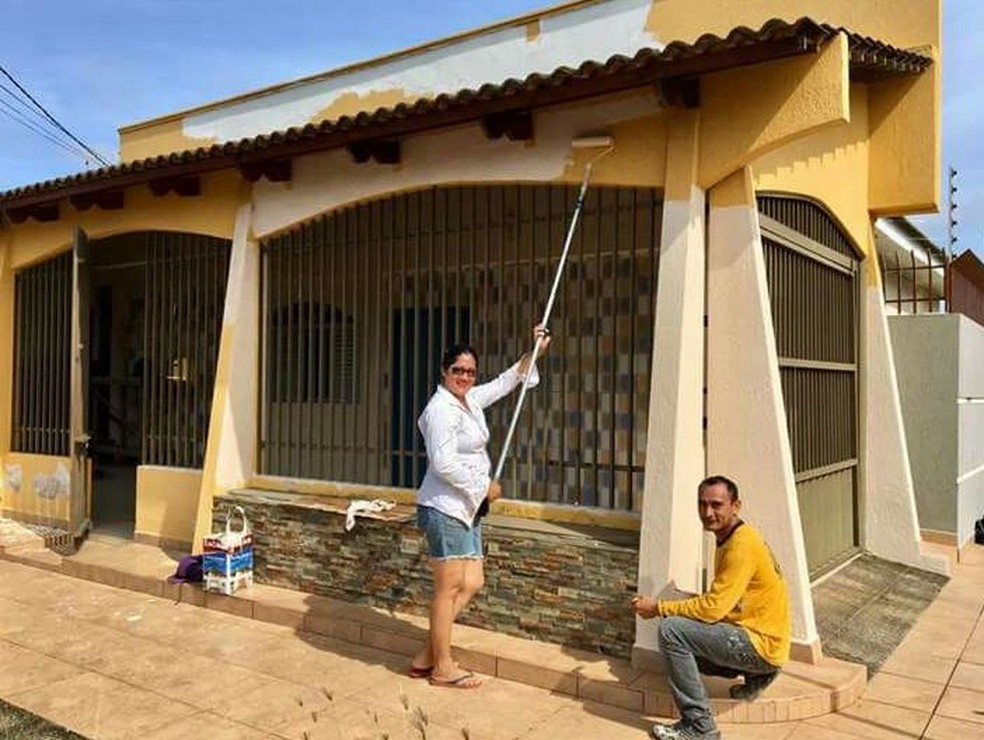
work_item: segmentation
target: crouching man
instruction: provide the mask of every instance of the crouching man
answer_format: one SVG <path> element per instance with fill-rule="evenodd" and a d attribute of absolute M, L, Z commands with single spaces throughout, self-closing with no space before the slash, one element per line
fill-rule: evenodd
<path fill-rule="evenodd" d="M 716 535 L 715 577 L 707 594 L 679 600 L 658 600 L 638 595 L 632 602 L 636 613 L 643 618 L 662 617 L 659 627 L 659 648 L 666 660 L 669 684 L 682 720 L 672 725 L 657 724 L 651 730 L 652 737 L 662 740 L 715 740 L 720 737 L 700 673 L 735 678 L 744 677 L 744 683 L 731 686 L 731 697 L 751 701 L 772 682 L 789 656 L 791 628 L 788 591 L 782 573 L 761 534 L 739 518 L 741 502 L 736 484 L 724 476 L 713 476 L 703 481 L 698 487 L 698 512 L 704 529 Z"/>

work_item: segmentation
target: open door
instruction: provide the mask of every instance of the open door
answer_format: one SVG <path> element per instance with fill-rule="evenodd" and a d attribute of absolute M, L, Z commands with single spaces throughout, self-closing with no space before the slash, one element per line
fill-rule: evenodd
<path fill-rule="evenodd" d="M 89 528 L 91 481 L 91 467 L 89 461 L 88 395 L 89 329 L 89 273 L 88 269 L 89 249 L 88 237 L 82 229 L 76 227 L 74 236 L 72 280 L 73 284 L 71 325 L 70 426 L 70 445 L 69 454 L 72 460 L 70 475 L 70 530 L 76 538 L 81 537 Z"/>

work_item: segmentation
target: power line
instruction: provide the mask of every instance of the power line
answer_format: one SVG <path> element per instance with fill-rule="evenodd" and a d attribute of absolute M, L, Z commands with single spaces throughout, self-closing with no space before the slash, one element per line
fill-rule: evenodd
<path fill-rule="evenodd" d="M 24 94 L 45 117 L 53 124 L 87 152 L 101 164 L 105 166 L 112 166 L 109 161 L 82 141 L 64 126 L 52 115 L 0 64 L 0 72 L 12 82 L 19 91 Z"/>
<path fill-rule="evenodd" d="M 38 118 L 44 120 L 36 109 L 35 109 L 26 102 L 13 90 L 0 82 L 0 89 L 4 92 L 15 102 L 25 110 L 25 111 Z"/>
<path fill-rule="evenodd" d="M 0 82 L 0 90 L 8 96 L 8 101 L 0 94 L 0 104 L 7 108 L 4 114 L 34 132 L 44 137 L 67 151 L 88 161 L 91 158 L 89 154 L 69 140 L 63 138 L 59 131 L 50 127 L 46 119 L 7 86 Z M 13 106 L 11 102 L 16 103 L 19 108 Z"/>
<path fill-rule="evenodd" d="M 40 135 L 74 155 L 83 157 L 84 158 L 88 156 L 85 152 L 63 141 L 56 138 L 49 133 L 40 128 L 35 124 L 24 117 L 22 113 L 16 109 L 5 100 L 0 99 L 0 106 L 3 106 L 0 112 L 31 131 Z"/>

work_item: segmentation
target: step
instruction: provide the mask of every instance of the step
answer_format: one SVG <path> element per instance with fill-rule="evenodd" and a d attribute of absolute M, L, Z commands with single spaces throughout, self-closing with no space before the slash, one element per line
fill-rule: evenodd
<path fill-rule="evenodd" d="M 90 537 L 76 554 L 64 557 L 46 550 L 7 550 L 0 553 L 4 559 L 119 588 L 123 588 L 367 646 L 410 657 L 417 652 L 426 634 L 427 617 L 394 612 L 277 587 L 258 584 L 229 596 L 203 591 L 199 584 L 170 584 L 166 577 L 174 572 L 175 561 L 156 547 L 110 538 Z M 463 625 L 455 625 L 454 653 L 460 664 L 469 670 L 636 712 L 665 717 L 677 716 L 664 675 L 635 669 L 628 661 L 548 643 L 533 641 Z M 750 703 L 728 699 L 728 680 L 706 677 L 716 717 L 728 723 L 766 723 L 795 721 L 828 714 L 849 706 L 860 698 L 866 686 L 866 667 L 826 657 L 815 665 L 791 662 L 759 698 Z"/>
<path fill-rule="evenodd" d="M 45 546 L 45 538 L 29 528 L 13 520 L 0 517 L 0 554 L 8 552 L 21 552 L 31 550 L 43 550 Z"/>

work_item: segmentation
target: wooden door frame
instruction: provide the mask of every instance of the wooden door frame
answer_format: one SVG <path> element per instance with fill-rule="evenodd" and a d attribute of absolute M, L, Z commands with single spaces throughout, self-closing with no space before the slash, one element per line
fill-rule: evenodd
<path fill-rule="evenodd" d="M 91 495 L 91 464 L 89 458 L 88 402 L 89 316 L 89 240 L 85 231 L 76 226 L 73 237 L 72 299 L 70 387 L 70 423 L 69 456 L 71 461 L 70 480 L 69 530 L 77 538 L 83 535 L 90 527 Z"/>

